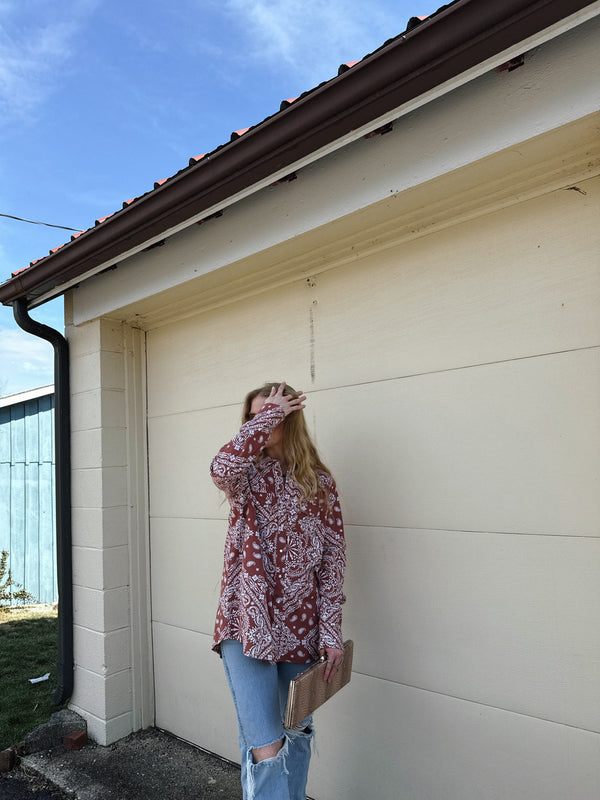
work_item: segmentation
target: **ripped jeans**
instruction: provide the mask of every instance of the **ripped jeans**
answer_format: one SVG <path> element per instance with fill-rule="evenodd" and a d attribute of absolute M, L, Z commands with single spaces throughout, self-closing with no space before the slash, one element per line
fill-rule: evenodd
<path fill-rule="evenodd" d="M 311 743 L 314 734 L 311 716 L 307 718 L 294 730 L 288 730 L 283 727 L 283 722 L 290 680 L 309 666 L 284 662 L 272 663 L 243 655 L 241 643 L 234 640 L 226 640 L 220 644 L 226 674 L 236 709 L 239 727 L 239 742 L 241 754 L 241 774 L 244 800 L 306 800 L 306 785 L 311 752 Z M 252 750 L 283 740 L 284 744 L 277 755 L 257 763 L 253 761 Z"/>

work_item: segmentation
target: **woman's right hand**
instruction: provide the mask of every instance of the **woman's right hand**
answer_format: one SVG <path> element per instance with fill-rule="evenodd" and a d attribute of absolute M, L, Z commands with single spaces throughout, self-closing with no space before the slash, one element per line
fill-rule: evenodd
<path fill-rule="evenodd" d="M 286 383 L 282 382 L 277 389 L 273 387 L 269 396 L 265 402 L 277 404 L 283 409 L 286 416 L 294 412 L 305 408 L 306 397 L 301 390 L 296 391 L 298 396 L 294 397 L 288 395 L 284 395 L 284 391 L 286 387 Z"/>

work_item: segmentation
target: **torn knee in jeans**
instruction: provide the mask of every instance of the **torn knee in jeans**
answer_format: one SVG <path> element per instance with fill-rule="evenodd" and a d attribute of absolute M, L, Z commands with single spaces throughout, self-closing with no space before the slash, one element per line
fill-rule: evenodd
<path fill-rule="evenodd" d="M 315 731 L 312 720 L 312 716 L 303 720 L 294 728 L 290 729 L 286 729 L 286 732 L 292 742 L 298 742 L 302 741 L 307 742 L 309 747 L 316 753 L 317 749 Z"/>
<path fill-rule="evenodd" d="M 255 748 L 251 748 L 252 757 L 255 764 L 270 758 L 274 758 L 276 756 L 283 746 L 285 739 L 282 739 L 267 745 Z"/>
<path fill-rule="evenodd" d="M 285 730 L 292 736 L 296 734 L 312 735 L 314 731 L 313 730 L 312 721 L 309 717 L 308 719 L 302 720 L 298 725 L 293 728 Z"/>
<path fill-rule="evenodd" d="M 288 754 L 288 737 L 284 736 L 282 740 L 277 741 L 265 747 L 251 748 L 247 749 L 247 782 L 248 800 L 254 800 L 256 786 L 257 782 L 262 782 L 268 774 L 275 775 L 279 772 L 287 782 L 286 776 L 289 775 L 286 761 Z M 254 752 L 263 750 L 270 747 L 277 748 L 272 756 L 268 757 L 264 757 L 260 760 L 254 762 Z"/>

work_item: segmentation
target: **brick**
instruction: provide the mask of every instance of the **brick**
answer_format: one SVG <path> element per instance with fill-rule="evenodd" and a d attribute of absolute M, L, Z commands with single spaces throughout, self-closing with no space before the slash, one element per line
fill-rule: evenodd
<path fill-rule="evenodd" d="M 29 733 L 25 738 L 25 753 L 30 754 L 44 750 L 48 750 L 60 745 L 65 736 L 74 731 L 86 730 L 86 722 L 80 715 L 66 709 L 53 713 L 48 722 L 42 724 Z"/>
<path fill-rule="evenodd" d="M 7 749 L 0 752 L 0 773 L 9 772 L 13 767 L 15 763 L 15 753 L 13 749 Z"/>
<path fill-rule="evenodd" d="M 68 750 L 81 750 L 87 743 L 87 733 L 84 731 L 74 731 L 63 738 L 64 747 Z"/>

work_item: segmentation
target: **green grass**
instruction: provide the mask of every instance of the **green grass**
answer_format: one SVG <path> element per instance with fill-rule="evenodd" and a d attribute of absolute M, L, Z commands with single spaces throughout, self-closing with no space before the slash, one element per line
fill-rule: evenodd
<path fill-rule="evenodd" d="M 48 607 L 41 609 L 10 609 L 0 608 L 0 750 L 7 748 L 23 739 L 27 733 L 38 725 L 48 721 L 51 715 L 60 708 L 53 705 L 52 696 L 57 681 L 57 611 Z M 38 684 L 30 684 L 28 679 L 42 676 L 49 672 L 51 677 L 46 681 Z"/>

